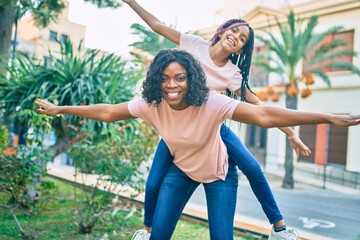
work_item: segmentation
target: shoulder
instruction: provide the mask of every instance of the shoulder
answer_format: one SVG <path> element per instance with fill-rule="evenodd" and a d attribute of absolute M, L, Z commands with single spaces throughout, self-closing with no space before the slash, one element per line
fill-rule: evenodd
<path fill-rule="evenodd" d="M 211 91 L 209 94 L 207 103 L 208 101 L 211 104 L 221 104 L 231 102 L 235 99 L 229 98 L 229 97 L 225 95 L 215 91 Z"/>
<path fill-rule="evenodd" d="M 180 48 L 184 48 L 184 47 L 193 45 L 194 44 L 208 44 L 208 42 L 204 40 L 204 39 L 199 36 L 190 34 L 187 34 L 181 33 L 180 40 Z"/>
<path fill-rule="evenodd" d="M 183 39 L 190 40 L 205 41 L 204 39 L 199 36 L 191 34 L 181 33 L 181 38 Z"/>
<path fill-rule="evenodd" d="M 212 113 L 212 116 L 216 116 L 219 120 L 223 121 L 227 118 L 231 118 L 231 117 L 239 102 L 237 100 L 230 98 L 227 96 L 223 94 L 218 93 L 214 91 L 209 94 L 208 101 L 206 104 L 208 109 L 208 111 Z"/>
<path fill-rule="evenodd" d="M 128 102 L 128 108 L 130 113 L 134 116 L 140 117 L 139 116 L 139 115 L 149 111 L 155 107 L 153 105 L 149 105 L 143 98 L 139 97 Z"/>

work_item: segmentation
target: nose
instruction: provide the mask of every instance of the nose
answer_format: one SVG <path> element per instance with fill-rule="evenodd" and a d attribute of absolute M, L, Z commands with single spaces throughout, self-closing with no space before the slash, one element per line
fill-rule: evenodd
<path fill-rule="evenodd" d="M 167 87 L 169 88 L 173 88 L 177 87 L 177 82 L 174 78 L 170 78 L 167 82 Z"/>
<path fill-rule="evenodd" d="M 234 40 L 237 42 L 241 41 L 240 40 L 240 34 L 235 34 L 234 36 Z"/>

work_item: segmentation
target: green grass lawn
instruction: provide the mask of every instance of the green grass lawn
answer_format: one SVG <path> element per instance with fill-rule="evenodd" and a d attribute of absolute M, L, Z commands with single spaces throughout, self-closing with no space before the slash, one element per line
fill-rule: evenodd
<path fill-rule="evenodd" d="M 137 230 L 142 227 L 142 217 L 140 212 L 135 213 L 132 217 L 124 220 L 128 212 L 126 211 L 119 211 L 112 219 L 104 221 L 98 222 L 91 234 L 84 235 L 79 233 L 74 213 L 74 208 L 75 204 L 74 197 L 74 188 L 71 184 L 52 178 L 46 179 L 54 182 L 59 189 L 54 200 L 50 201 L 36 222 L 36 230 L 38 234 L 38 239 L 48 240 L 53 239 L 75 240 L 86 239 L 94 239 L 101 240 L 105 236 L 109 239 L 125 240 L 130 239 L 133 233 Z M 180 219 L 177 225 L 175 232 L 172 239 L 179 240 L 195 240 L 209 239 L 208 227 L 202 224 L 189 222 Z M 0 207 L 0 239 L 21 239 L 18 229 L 12 216 Z M 19 210 L 17 213 L 18 219 L 25 229 L 29 224 L 33 224 L 34 221 L 29 221 L 25 211 Z M 7 200 L 5 194 L 0 192 L 0 204 Z M 235 235 L 235 239 L 240 240 L 253 239 Z"/>

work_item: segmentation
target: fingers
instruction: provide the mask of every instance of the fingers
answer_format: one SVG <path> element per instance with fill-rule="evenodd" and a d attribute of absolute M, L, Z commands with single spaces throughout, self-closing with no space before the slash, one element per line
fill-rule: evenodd
<path fill-rule="evenodd" d="M 310 150 L 306 145 L 302 144 L 301 156 L 302 155 L 307 157 L 310 156 L 311 152 Z"/>
<path fill-rule="evenodd" d="M 310 156 L 311 152 L 310 149 L 309 149 L 306 147 L 302 147 L 300 148 L 294 148 L 294 149 L 296 153 L 297 157 L 299 157 L 300 153 L 302 156 L 306 156 L 306 157 Z"/>
<path fill-rule="evenodd" d="M 37 99 L 33 102 L 35 103 L 41 107 L 44 107 L 46 105 L 45 101 L 40 99 Z"/>
<path fill-rule="evenodd" d="M 44 108 L 42 109 L 37 109 L 37 112 L 43 114 L 44 112 L 44 110 L 42 110 L 46 108 L 46 103 L 45 101 L 40 99 L 37 99 L 33 102 L 36 104 L 42 108 Z"/>
<path fill-rule="evenodd" d="M 346 124 L 339 124 L 339 127 L 345 127 L 356 126 L 360 124 L 360 115 L 351 115 L 346 117 L 347 119 L 343 122 Z"/>
<path fill-rule="evenodd" d="M 40 99 L 36 99 L 34 102 L 40 106 L 46 106 L 53 105 L 45 100 Z"/>
<path fill-rule="evenodd" d="M 309 148 L 304 144 L 302 143 L 300 139 L 297 140 L 299 141 L 297 141 L 292 142 L 291 140 L 291 145 L 292 145 L 296 153 L 297 157 L 299 157 L 300 153 L 302 156 L 306 156 L 306 157 L 310 156 L 311 152 Z"/>
<path fill-rule="evenodd" d="M 345 127 L 356 126 L 360 124 L 360 115 L 351 115 L 347 116 L 340 116 L 340 120 L 337 122 L 332 123 L 336 126 L 341 127 Z"/>
<path fill-rule="evenodd" d="M 34 103 L 38 105 L 40 108 L 36 110 L 38 113 L 42 114 L 46 114 L 53 115 L 51 114 L 52 108 L 54 106 L 53 104 L 48 102 L 45 100 L 40 99 L 36 99 L 35 101 L 34 99 Z"/>
<path fill-rule="evenodd" d="M 310 156 L 311 152 L 310 149 L 306 148 L 307 149 L 303 149 L 301 152 L 302 155 L 307 157 Z"/>

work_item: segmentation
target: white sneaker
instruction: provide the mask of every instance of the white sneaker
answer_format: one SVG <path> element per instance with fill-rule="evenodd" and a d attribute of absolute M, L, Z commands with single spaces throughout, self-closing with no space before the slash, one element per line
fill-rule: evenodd
<path fill-rule="evenodd" d="M 137 230 L 134 234 L 131 239 L 134 240 L 148 240 L 150 239 L 150 235 L 151 235 L 148 231 L 144 229 L 139 229 L 141 230 Z"/>
<path fill-rule="evenodd" d="M 294 229 L 290 227 L 286 227 L 286 229 L 282 231 L 278 232 L 275 232 L 274 227 L 272 227 L 272 230 L 270 235 L 268 239 L 269 240 L 299 240 L 300 238 L 298 232 Z"/>

